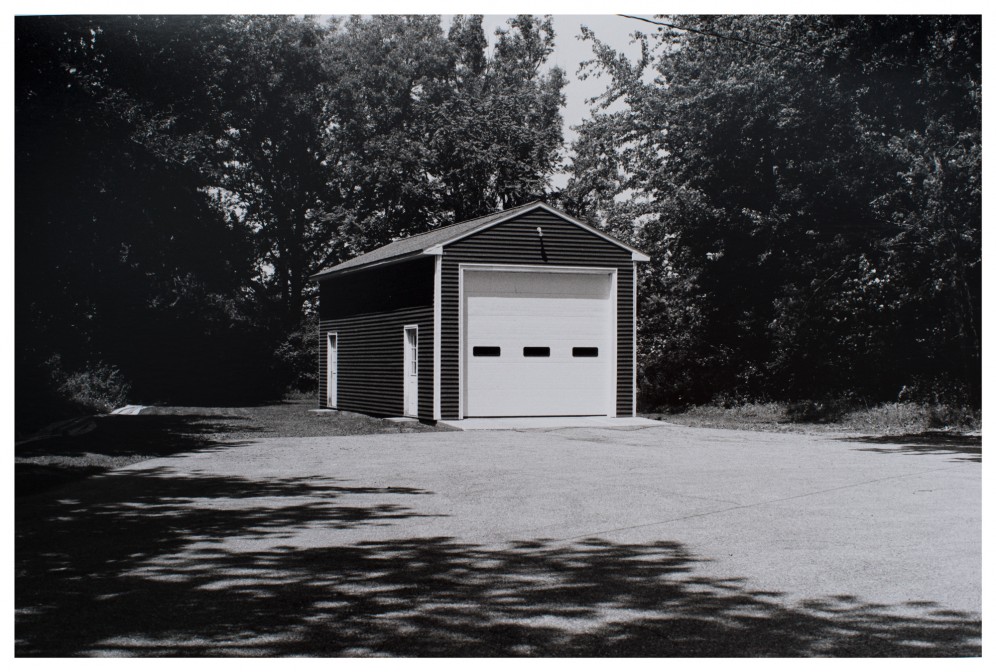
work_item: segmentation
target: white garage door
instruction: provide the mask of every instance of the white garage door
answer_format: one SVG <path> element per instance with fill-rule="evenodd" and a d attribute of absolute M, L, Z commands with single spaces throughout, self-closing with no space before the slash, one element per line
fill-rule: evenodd
<path fill-rule="evenodd" d="M 609 415 L 614 398 L 610 384 L 614 341 L 612 337 L 615 315 L 611 305 L 611 276 L 606 273 L 580 273 L 464 270 L 463 286 L 465 399 L 464 416 Z"/>

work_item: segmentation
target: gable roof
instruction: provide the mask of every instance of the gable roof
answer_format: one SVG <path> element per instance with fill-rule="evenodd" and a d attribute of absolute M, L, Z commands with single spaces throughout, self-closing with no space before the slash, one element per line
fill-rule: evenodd
<path fill-rule="evenodd" d="M 546 210 L 632 253 L 634 261 L 648 261 L 649 257 L 638 250 L 556 209 L 541 201 L 534 201 L 529 203 L 473 219 L 441 227 L 403 239 L 397 240 L 334 266 L 324 269 L 309 278 L 313 281 L 329 275 L 383 263 L 387 263 L 422 254 L 437 255 L 442 254 L 442 248 L 446 245 L 484 230 L 522 214 L 537 209 Z"/>

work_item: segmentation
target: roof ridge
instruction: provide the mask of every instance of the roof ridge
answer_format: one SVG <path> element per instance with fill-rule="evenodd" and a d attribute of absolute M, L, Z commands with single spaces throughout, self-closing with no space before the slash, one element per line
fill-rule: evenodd
<path fill-rule="evenodd" d="M 538 199 L 533 201 L 513 207 L 495 211 L 487 214 L 439 226 L 425 231 L 392 241 L 391 242 L 397 242 L 411 240 L 415 238 L 440 231 L 452 227 L 468 224 L 474 221 L 484 219 L 543 202 L 544 201 Z"/>

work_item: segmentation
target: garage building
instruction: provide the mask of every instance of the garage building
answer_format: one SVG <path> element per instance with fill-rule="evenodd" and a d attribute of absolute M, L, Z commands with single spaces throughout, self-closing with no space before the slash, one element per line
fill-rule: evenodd
<path fill-rule="evenodd" d="M 635 414 L 636 263 L 649 260 L 643 253 L 540 201 L 448 226 L 394 242 L 316 274 L 312 279 L 320 283 L 320 407 L 387 416 L 409 416 L 427 420 L 454 420 L 469 417 L 537 416 L 631 416 Z"/>

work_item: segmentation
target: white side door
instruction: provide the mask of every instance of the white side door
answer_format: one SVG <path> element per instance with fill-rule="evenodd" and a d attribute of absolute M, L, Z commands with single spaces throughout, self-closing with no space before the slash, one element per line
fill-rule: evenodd
<path fill-rule="evenodd" d="M 327 403 L 327 408 L 337 408 L 337 333 L 329 333 L 327 336 Z"/>
<path fill-rule="evenodd" d="M 404 415 L 412 417 L 418 417 L 418 326 L 405 326 L 404 331 Z"/>

